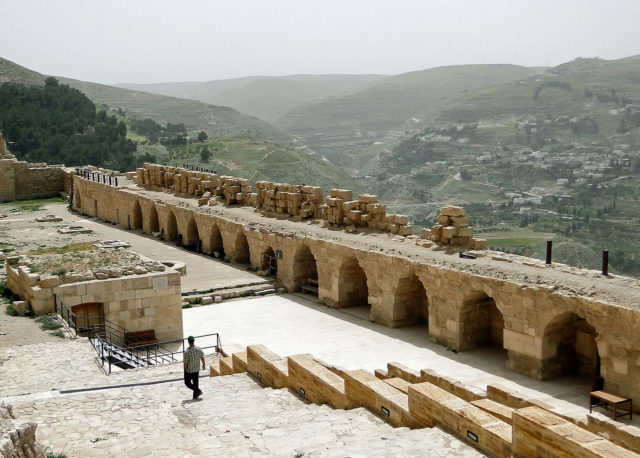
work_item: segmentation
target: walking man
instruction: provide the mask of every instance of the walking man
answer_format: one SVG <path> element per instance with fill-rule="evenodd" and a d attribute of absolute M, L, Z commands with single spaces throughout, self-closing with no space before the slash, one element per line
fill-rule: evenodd
<path fill-rule="evenodd" d="M 185 384 L 189 389 L 193 390 L 193 400 L 197 399 L 202 395 L 202 391 L 199 388 L 199 363 L 202 362 L 202 370 L 205 370 L 205 362 L 204 355 L 201 349 L 194 345 L 194 337 L 189 335 L 188 340 L 189 346 L 184 353 L 184 378 Z"/>

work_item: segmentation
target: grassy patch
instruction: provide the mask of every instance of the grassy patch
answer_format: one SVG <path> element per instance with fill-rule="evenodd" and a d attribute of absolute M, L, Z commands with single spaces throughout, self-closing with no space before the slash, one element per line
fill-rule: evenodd
<path fill-rule="evenodd" d="M 182 309 L 186 309 L 191 308 L 194 306 L 190 303 L 185 303 L 183 304 L 182 305 Z"/>
<path fill-rule="evenodd" d="M 47 452 L 46 458 L 67 458 L 67 455 L 64 453 L 51 452 Z"/>
<path fill-rule="evenodd" d="M 19 315 L 17 311 L 14 309 L 12 304 L 7 304 L 5 308 L 5 313 L 10 316 L 17 316 Z"/>
<path fill-rule="evenodd" d="M 40 329 L 44 331 L 54 331 L 62 328 L 62 325 L 57 319 L 54 315 L 43 315 L 34 320 L 40 324 Z"/>
<path fill-rule="evenodd" d="M 60 203 L 65 201 L 59 197 L 52 197 L 52 198 L 29 200 L 13 201 L 6 203 L 2 204 L 2 205 L 15 207 L 21 211 L 38 211 L 44 206 L 51 203 Z"/>
<path fill-rule="evenodd" d="M 48 333 L 52 336 L 61 338 L 65 338 L 65 335 L 61 330 L 57 330 L 53 332 Z"/>
<path fill-rule="evenodd" d="M 60 247 L 50 247 L 37 249 L 29 251 L 28 254 L 33 255 L 61 254 L 74 252 L 87 251 L 91 251 L 95 249 L 94 245 L 95 241 L 90 242 L 82 242 L 74 243 Z"/>

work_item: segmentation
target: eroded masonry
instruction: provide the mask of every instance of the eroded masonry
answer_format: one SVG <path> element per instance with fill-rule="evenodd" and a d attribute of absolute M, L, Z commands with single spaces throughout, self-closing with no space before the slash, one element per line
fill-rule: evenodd
<path fill-rule="evenodd" d="M 426 323 L 430 340 L 459 352 L 486 345 L 505 349 L 505 365 L 512 370 L 543 381 L 567 374 L 580 374 L 586 381 L 604 380 L 604 389 L 633 398 L 639 396 L 640 341 L 635 337 L 640 329 L 640 288 L 634 279 L 492 252 L 483 240 L 474 237 L 463 207 L 444 206 L 434 225 L 415 235 L 406 216 L 390 214 L 374 195 L 365 194 L 355 197 L 350 190 L 330 189 L 325 199 L 321 187 L 264 182 L 251 184 L 248 180 L 147 163 L 144 167 L 124 175 L 90 167 L 71 169 L 42 166 L 43 174 L 56 169 L 46 195 L 67 194 L 74 210 L 126 229 L 135 229 L 191 250 L 242 264 L 265 275 L 273 275 L 288 292 L 303 291 L 317 295 L 320 302 L 334 308 L 367 307 L 370 320 L 394 328 Z M 633 456 L 627 450 L 640 451 L 640 432 L 614 421 L 604 422 L 591 416 L 581 420 L 556 412 L 552 407 L 494 383 L 481 392 L 429 370 L 413 371 L 394 361 L 374 372 L 336 368 L 307 354 L 281 357 L 260 345 L 215 360 L 210 369 L 212 376 L 248 373 L 267 386 L 292 389 L 312 403 L 329 404 L 338 409 L 365 407 L 393 425 L 420 428 L 439 425 L 493 456 L 526 456 L 543 453 L 570 456 Z M 37 314 L 53 312 L 59 299 L 72 308 L 102 304 L 105 318 L 131 331 L 154 330 L 159 340 L 182 338 L 180 274 L 169 266 L 123 250 L 116 266 L 104 269 L 74 259 L 77 270 L 61 275 L 52 274 L 44 265 L 49 259 L 6 257 L 8 286 Z M 2 170 L 35 169 L 3 152 Z"/>
<path fill-rule="evenodd" d="M 420 236 L 406 235 L 406 217 L 377 213 L 382 206 L 367 194 L 353 201 L 345 190 L 331 190 L 325 204 L 319 200 L 319 188 L 260 183 L 256 194 L 248 181 L 188 170 L 148 164 L 127 176 L 132 183 L 115 187 L 79 174 L 73 176 L 73 207 L 79 212 L 163 238 L 206 253 L 213 253 L 261 270 L 270 270 L 288 291 L 299 291 L 305 287 L 316 288 L 320 303 L 337 308 L 368 305 L 371 320 L 393 328 L 427 322 L 431 339 L 444 346 L 461 351 L 488 344 L 508 349 L 507 368 L 540 380 L 576 372 L 592 378 L 603 376 L 606 389 L 639 397 L 640 343 L 635 337 L 640 326 L 639 289 L 633 279 L 605 277 L 594 271 L 585 271 L 560 265 L 549 267 L 534 259 L 498 256 L 484 250 L 486 241 L 473 238 L 462 207 L 445 207 L 435 226 Z M 455 248 L 475 248 L 476 259 L 461 259 L 450 254 Z M 342 220 L 331 217 L 335 214 L 342 215 Z"/>

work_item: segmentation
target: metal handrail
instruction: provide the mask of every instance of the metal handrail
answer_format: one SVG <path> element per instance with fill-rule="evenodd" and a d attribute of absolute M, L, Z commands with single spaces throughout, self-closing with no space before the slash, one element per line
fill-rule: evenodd
<path fill-rule="evenodd" d="M 74 332 L 78 337 L 78 332 L 87 332 L 91 343 L 101 360 L 103 369 L 106 360 L 108 364 L 108 373 L 111 373 L 111 363 L 114 353 L 126 354 L 132 363 L 138 366 L 146 367 L 163 363 L 177 361 L 176 355 L 185 353 L 186 338 L 147 344 L 135 344 L 136 339 L 126 338 L 128 331 L 123 327 L 106 319 L 100 324 L 88 326 L 88 321 L 86 327 L 78 326 L 78 319 L 90 320 L 94 318 L 103 318 L 99 316 L 78 316 L 54 293 L 55 310 Z M 215 336 L 216 345 L 210 345 L 199 348 L 204 349 L 215 348 L 216 353 L 223 353 L 220 336 L 217 332 L 198 336 L 195 337 L 199 339 Z M 174 351 L 166 347 L 176 343 L 181 343 L 181 350 Z"/>

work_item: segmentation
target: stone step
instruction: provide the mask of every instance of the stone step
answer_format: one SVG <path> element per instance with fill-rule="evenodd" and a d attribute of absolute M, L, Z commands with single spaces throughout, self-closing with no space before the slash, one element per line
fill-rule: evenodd
<path fill-rule="evenodd" d="M 148 456 L 154 454 L 165 456 L 197 455 L 262 456 L 442 456 L 478 457 L 480 453 L 439 428 L 423 429 L 393 428 L 363 408 L 340 410 L 308 403 L 288 389 L 263 388 L 246 374 L 237 374 L 224 377 L 200 378 L 200 386 L 204 394 L 200 400 L 194 401 L 182 380 L 154 385 L 127 387 L 71 394 L 14 403 L 14 413 L 21 422 L 32 421 L 38 423 L 38 441 L 53 450 L 71 452 L 69 456 Z"/>
<path fill-rule="evenodd" d="M 212 303 L 216 296 L 220 296 L 222 299 L 226 299 L 249 296 L 258 295 L 272 294 L 276 292 L 278 285 L 271 281 L 265 281 L 257 284 L 228 288 L 219 289 L 213 292 L 207 293 L 203 293 L 187 296 L 183 296 L 183 301 L 193 304 L 201 303 L 206 306 L 209 302 L 207 300 L 203 301 L 203 298 L 208 297 L 212 297 Z"/>

